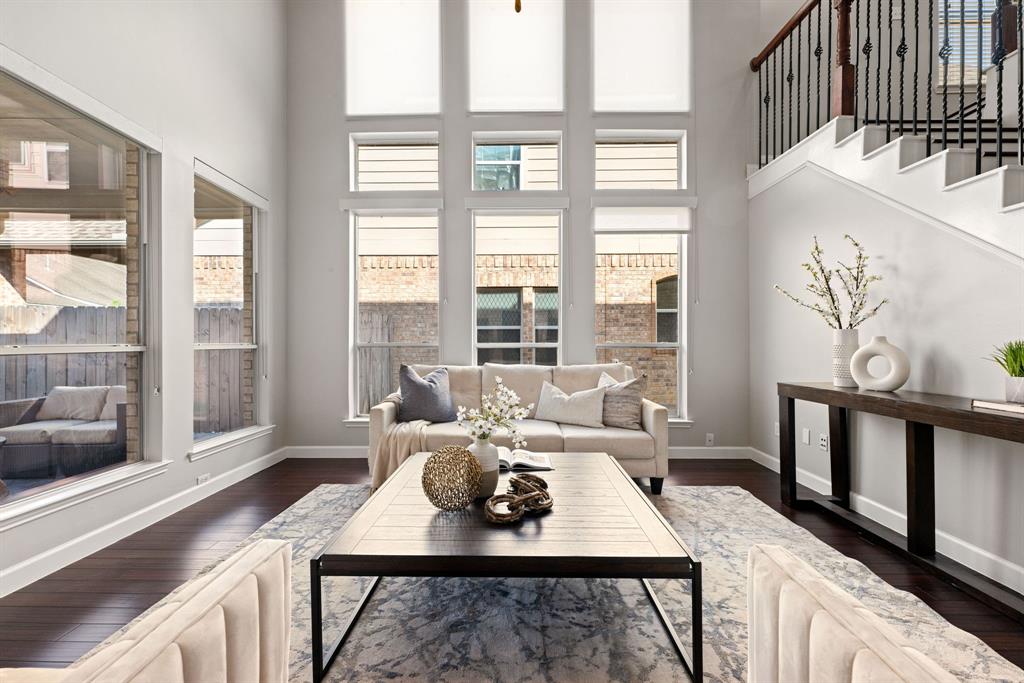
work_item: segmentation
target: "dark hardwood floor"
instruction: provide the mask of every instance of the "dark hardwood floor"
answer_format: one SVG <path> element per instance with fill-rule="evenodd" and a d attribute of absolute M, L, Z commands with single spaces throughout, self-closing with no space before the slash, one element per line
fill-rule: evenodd
<path fill-rule="evenodd" d="M 0 600 L 0 666 L 66 666 L 226 551 L 321 483 L 360 483 L 368 481 L 365 460 L 286 460 L 210 497 Z M 955 625 L 978 636 L 1016 665 L 1024 667 L 1024 626 L 995 611 L 889 551 L 865 540 L 856 531 L 818 511 L 793 511 L 781 505 L 778 475 L 749 460 L 677 460 L 670 463 L 669 485 L 738 485 L 843 553 L 861 561 L 890 584 L 915 594 Z"/>

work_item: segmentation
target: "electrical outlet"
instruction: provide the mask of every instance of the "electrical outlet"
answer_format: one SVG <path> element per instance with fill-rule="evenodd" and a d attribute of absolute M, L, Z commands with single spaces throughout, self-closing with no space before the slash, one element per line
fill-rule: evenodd
<path fill-rule="evenodd" d="M 714 446 L 714 433 L 706 433 L 705 440 L 705 446 L 710 447 Z"/>
<path fill-rule="evenodd" d="M 819 436 L 819 441 L 818 443 L 820 450 L 827 452 L 829 447 L 829 439 L 828 434 L 820 433 Z"/>
<path fill-rule="evenodd" d="M 211 476 L 210 473 L 205 473 L 200 475 L 196 479 L 196 486 L 201 485 L 209 482 Z"/>
<path fill-rule="evenodd" d="M 802 442 L 805 446 L 810 444 L 810 432 L 809 428 L 802 428 Z"/>
<path fill-rule="evenodd" d="M 774 426 L 774 436 L 778 437 L 779 435 L 780 437 L 780 423 L 775 421 Z"/>

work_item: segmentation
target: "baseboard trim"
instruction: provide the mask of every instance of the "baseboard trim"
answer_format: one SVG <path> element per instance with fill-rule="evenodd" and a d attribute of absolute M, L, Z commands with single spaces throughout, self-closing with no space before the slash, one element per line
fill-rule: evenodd
<path fill-rule="evenodd" d="M 936 530 L 936 551 L 941 554 L 1002 584 L 1015 591 L 1024 593 L 1024 567 L 1000 557 L 965 540 L 941 530 Z M 852 491 L 850 505 L 853 510 L 878 523 L 901 534 L 905 534 L 907 527 L 906 514 Z M 828 480 L 797 467 L 797 482 L 821 494 L 830 494 L 832 485 Z M 774 471 L 779 472 L 779 458 L 750 447 L 753 460 Z"/>
<path fill-rule="evenodd" d="M 750 447 L 733 447 L 724 446 L 720 447 L 669 447 L 668 456 L 669 460 L 680 459 L 754 459 Z"/>
<path fill-rule="evenodd" d="M 285 459 L 285 449 L 281 448 L 210 479 L 207 483 L 185 489 L 134 513 L 0 571 L 0 597 L 7 595 L 64 567 L 106 547 L 211 495 Z"/>
<path fill-rule="evenodd" d="M 290 446 L 282 449 L 285 453 L 284 458 L 291 458 L 308 459 L 319 458 L 358 459 L 366 459 L 368 454 L 368 448 L 364 446 Z"/>

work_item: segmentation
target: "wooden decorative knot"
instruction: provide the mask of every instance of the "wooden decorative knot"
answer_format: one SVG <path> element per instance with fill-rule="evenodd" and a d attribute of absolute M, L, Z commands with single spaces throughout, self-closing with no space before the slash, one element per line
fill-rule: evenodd
<path fill-rule="evenodd" d="M 496 495 L 487 500 L 485 504 L 485 517 L 490 522 L 500 524 L 507 524 L 516 522 L 522 519 L 525 514 L 529 513 L 533 514 L 547 512 L 553 508 L 553 500 L 548 490 L 548 483 L 539 476 L 528 474 L 520 474 L 510 478 L 507 493 Z M 504 510 L 500 510 L 500 506 L 504 506 Z"/>

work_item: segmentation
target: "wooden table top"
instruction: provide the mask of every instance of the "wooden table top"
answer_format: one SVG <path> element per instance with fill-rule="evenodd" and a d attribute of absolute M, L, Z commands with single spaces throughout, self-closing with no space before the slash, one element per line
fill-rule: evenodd
<path fill-rule="evenodd" d="M 688 578 L 697 559 L 614 458 L 604 453 L 550 453 L 555 470 L 537 473 L 548 482 L 554 502 L 553 511 L 509 525 L 497 525 L 486 522 L 482 504 L 475 503 L 463 511 L 447 512 L 434 508 L 425 497 L 421 484 L 422 467 L 430 453 L 418 453 L 407 460 L 368 500 L 314 559 L 323 575 L 451 576 L 625 578 Z M 501 473 L 498 492 L 505 490 L 509 473 Z"/>

